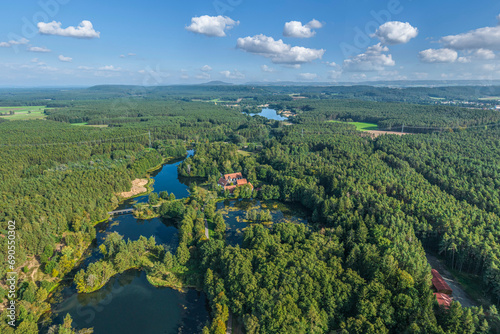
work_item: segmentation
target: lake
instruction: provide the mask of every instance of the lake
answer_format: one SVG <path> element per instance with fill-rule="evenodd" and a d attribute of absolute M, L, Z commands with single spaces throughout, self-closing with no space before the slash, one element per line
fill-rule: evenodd
<path fill-rule="evenodd" d="M 101 290 L 88 294 L 78 294 L 74 284 L 59 287 L 51 299 L 53 324 L 61 324 L 68 312 L 73 317 L 73 325 L 80 329 L 94 327 L 95 333 L 199 333 L 210 319 L 208 302 L 205 294 L 193 289 L 182 292 L 169 288 L 157 288 L 148 283 L 145 272 L 134 270 L 114 276 Z M 147 220 L 140 220 L 130 214 L 115 217 L 96 226 L 97 231 L 95 247 L 90 250 L 90 254 L 82 263 L 81 268 L 86 268 L 89 264 L 103 258 L 97 246 L 102 244 L 108 234 L 116 232 L 123 236 L 125 240 L 138 240 L 140 236 L 155 237 L 157 244 L 163 244 L 174 253 L 178 245 L 178 231 L 173 220 L 158 218 Z M 170 161 L 152 174 L 154 191 L 159 192 L 164 191 L 173 192 L 177 198 L 188 197 L 188 183 L 178 177 L 177 167 L 184 159 Z M 137 201 L 142 202 L 147 201 L 148 196 L 141 196 L 137 198 L 127 200 L 120 205 L 120 209 L 131 208 Z M 187 156 L 192 156 L 195 152 L 190 150 Z"/>

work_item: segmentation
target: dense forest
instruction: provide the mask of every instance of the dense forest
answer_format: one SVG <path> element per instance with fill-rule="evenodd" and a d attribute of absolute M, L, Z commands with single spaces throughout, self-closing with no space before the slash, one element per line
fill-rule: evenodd
<path fill-rule="evenodd" d="M 112 276 L 132 268 L 144 269 L 151 284 L 158 286 L 195 287 L 205 291 L 210 301 L 212 320 L 203 333 L 224 333 L 229 313 L 238 319 L 247 333 L 486 333 L 499 327 L 494 305 L 500 303 L 500 206 L 498 177 L 500 165 L 500 115 L 498 111 L 434 105 L 421 96 L 467 98 L 480 95 L 481 89 L 466 87 L 392 89 L 367 87 L 303 87 L 303 99 L 295 101 L 288 95 L 301 90 L 297 87 L 260 87 L 254 91 L 245 86 L 215 86 L 155 88 L 101 86 L 85 90 L 0 92 L 0 105 L 39 105 L 45 95 L 45 120 L 0 122 L 0 221 L 16 220 L 19 236 L 16 257 L 19 272 L 36 264 L 43 273 L 43 279 L 34 281 L 27 275 L 20 275 L 16 330 L 8 325 L 3 311 L 0 326 L 1 333 L 35 333 L 39 316 L 51 308 L 45 298 L 61 280 L 72 279 L 81 294 L 100 289 Z M 121 202 L 119 193 L 130 190 L 131 180 L 141 177 L 170 157 L 184 157 L 188 146 L 195 148 L 195 155 L 184 160 L 178 167 L 179 176 L 203 178 L 202 186 L 191 186 L 189 198 L 178 200 L 166 194 L 149 196 L 157 214 L 175 220 L 180 242 L 176 250 L 169 250 L 147 238 L 128 242 L 119 235 L 110 234 L 100 249 L 102 258 L 84 269 L 73 271 L 96 236 L 94 225 Z M 269 225 L 270 214 L 264 210 L 246 212 L 247 226 L 242 246 L 230 246 L 225 239 L 226 224 L 215 203 L 226 198 L 256 198 L 302 205 L 310 211 L 308 225 L 288 223 Z M 464 308 L 454 301 L 448 309 L 439 307 L 432 293 L 426 251 L 440 256 L 451 269 L 477 277 L 482 294 L 490 298 L 487 307 Z M 289 124 L 242 113 L 244 106 L 236 108 L 191 99 L 227 99 L 246 98 L 250 107 L 263 103 L 298 114 Z M 331 120 L 372 122 L 389 129 L 405 125 L 412 135 L 373 138 L 347 124 L 327 122 Z M 221 174 L 240 172 L 255 188 L 244 186 L 231 193 L 216 185 Z M 71 317 L 52 332 L 69 333 L 88 330 L 71 328 Z M 0 267 L 1 297 L 5 299 L 6 267 Z M 205 220 L 211 228 L 211 238 L 205 236 Z M 7 238 L 0 238 L 0 247 L 7 248 Z M 0 229 L 1 236 L 8 235 L 5 224 Z M 0 251 L 0 261 L 6 262 L 6 253 Z"/>

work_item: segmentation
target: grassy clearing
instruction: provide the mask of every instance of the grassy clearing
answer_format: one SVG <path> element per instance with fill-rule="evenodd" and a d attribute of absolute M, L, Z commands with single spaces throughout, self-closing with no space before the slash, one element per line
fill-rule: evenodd
<path fill-rule="evenodd" d="M 241 156 L 247 157 L 251 156 L 252 153 L 247 151 L 241 150 L 236 151 L 239 153 L 237 154 L 243 155 Z"/>
<path fill-rule="evenodd" d="M 494 97 L 488 97 L 480 98 L 478 99 L 482 101 L 495 100 L 500 100 L 500 97 L 497 96 L 497 97 L 492 96 Z"/>
<path fill-rule="evenodd" d="M 328 122 L 339 123 L 345 123 L 355 125 L 357 130 L 359 131 L 363 131 L 378 130 L 378 125 L 373 123 L 357 122 L 345 122 L 332 120 Z"/>
<path fill-rule="evenodd" d="M 0 107 L 0 118 L 11 120 L 24 120 L 43 119 L 47 116 L 44 113 L 45 106 L 25 106 L 23 107 Z"/>

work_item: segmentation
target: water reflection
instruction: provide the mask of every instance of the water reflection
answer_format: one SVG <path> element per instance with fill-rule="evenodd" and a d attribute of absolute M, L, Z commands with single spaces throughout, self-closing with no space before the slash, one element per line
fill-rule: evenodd
<path fill-rule="evenodd" d="M 150 285 L 144 272 L 132 270 L 114 277 L 100 290 L 90 294 L 76 294 L 72 288 L 67 288 L 61 292 L 60 300 L 53 307 L 55 315 L 54 324 L 61 324 L 67 312 L 71 314 L 74 327 L 81 328 L 94 327 L 94 334 L 104 333 L 108 334 L 121 333 L 201 333 L 202 328 L 209 322 L 208 301 L 204 293 L 191 289 L 186 292 L 181 292 L 168 288 L 157 288 Z"/>
<path fill-rule="evenodd" d="M 223 213 L 226 225 L 226 239 L 229 244 L 234 246 L 242 244 L 244 233 L 244 229 L 250 225 L 246 220 L 246 212 L 254 209 L 261 210 L 270 210 L 272 218 L 272 223 L 289 222 L 303 224 L 307 224 L 308 210 L 298 204 L 293 206 L 276 201 L 244 200 L 227 200 L 217 203 L 217 210 Z M 272 224 L 266 226 L 271 227 Z"/>

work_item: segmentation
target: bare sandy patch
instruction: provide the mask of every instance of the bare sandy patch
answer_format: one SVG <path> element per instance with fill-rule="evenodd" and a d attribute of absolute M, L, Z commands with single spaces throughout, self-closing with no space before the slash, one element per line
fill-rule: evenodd
<path fill-rule="evenodd" d="M 147 191 L 146 185 L 148 184 L 148 180 L 146 179 L 136 179 L 132 181 L 132 187 L 131 191 L 127 192 L 123 192 L 118 195 L 122 197 L 124 198 L 128 198 L 143 193 Z"/>
<path fill-rule="evenodd" d="M 400 136 L 405 135 L 409 135 L 412 133 L 408 133 L 389 131 L 383 131 L 373 130 L 369 130 L 367 131 L 363 131 L 370 134 L 372 138 L 376 138 L 382 135 L 389 134 L 399 135 Z"/>

